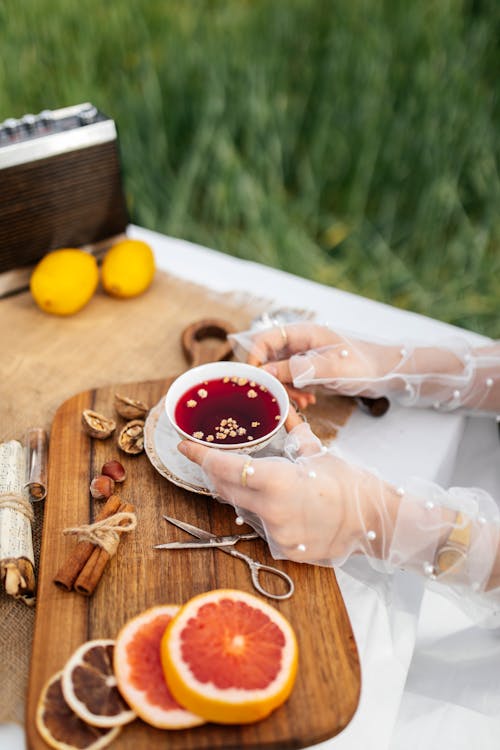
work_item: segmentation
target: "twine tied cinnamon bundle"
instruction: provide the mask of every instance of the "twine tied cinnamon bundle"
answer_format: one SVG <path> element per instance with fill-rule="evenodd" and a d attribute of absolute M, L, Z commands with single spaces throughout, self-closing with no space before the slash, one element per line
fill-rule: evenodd
<path fill-rule="evenodd" d="M 92 595 L 103 574 L 110 559 L 116 554 L 122 534 L 132 531 L 136 528 L 137 522 L 134 505 L 125 503 L 121 505 L 119 497 L 113 494 L 107 501 L 93 523 L 65 529 L 64 534 L 78 536 L 78 543 L 69 557 L 57 573 L 53 580 L 57 586 L 67 591 L 74 590 L 86 596 Z"/>
<path fill-rule="evenodd" d="M 137 524 L 135 513 L 130 512 L 119 511 L 111 517 L 93 523 L 63 530 L 63 535 L 78 535 L 79 541 L 87 541 L 94 545 L 102 547 L 111 557 L 116 553 L 120 540 L 120 533 L 126 533 L 135 529 Z"/>

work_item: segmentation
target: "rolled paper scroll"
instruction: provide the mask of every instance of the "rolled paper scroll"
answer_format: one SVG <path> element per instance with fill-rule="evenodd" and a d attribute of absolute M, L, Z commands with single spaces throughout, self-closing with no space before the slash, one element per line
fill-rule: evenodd
<path fill-rule="evenodd" d="M 35 581 L 32 530 L 33 511 L 25 485 L 26 471 L 26 456 L 24 447 L 17 441 L 13 440 L 0 444 L 0 580 L 4 585 L 6 593 L 23 601 L 31 607 L 35 602 Z"/>

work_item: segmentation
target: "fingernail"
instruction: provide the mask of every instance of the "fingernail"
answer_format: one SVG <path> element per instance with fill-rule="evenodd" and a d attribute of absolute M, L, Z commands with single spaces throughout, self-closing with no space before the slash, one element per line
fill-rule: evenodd
<path fill-rule="evenodd" d="M 262 369 L 263 369 L 270 374 L 276 377 L 278 374 L 278 368 L 273 364 L 267 364 L 265 365 L 264 365 Z"/>
<path fill-rule="evenodd" d="M 184 455 L 188 455 L 189 447 L 187 441 L 181 441 L 177 446 L 178 451 Z"/>

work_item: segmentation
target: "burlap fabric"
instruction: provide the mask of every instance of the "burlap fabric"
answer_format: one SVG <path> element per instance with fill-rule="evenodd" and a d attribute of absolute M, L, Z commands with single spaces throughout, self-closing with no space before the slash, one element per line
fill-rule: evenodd
<path fill-rule="evenodd" d="M 200 318 L 214 316 L 228 319 L 237 327 L 244 328 L 268 303 L 256 299 L 216 295 L 208 290 L 159 272 L 147 293 L 132 300 L 115 300 L 99 291 L 88 305 L 75 316 L 64 318 L 46 315 L 37 308 L 28 291 L 0 301 L 0 315 L 2 335 L 0 422 L 0 441 L 17 439 L 22 441 L 29 426 L 42 426 L 49 431 L 53 415 L 63 401 L 80 391 L 113 383 L 158 379 L 182 371 L 186 366 L 179 341 L 180 333 L 186 325 Z M 2 591 L 0 598 L 0 641 L 2 648 L 0 690 L 0 721 L 23 722 L 25 694 L 28 680 L 30 653 L 35 613 L 24 604 L 11 599 Z M 35 507 L 34 541 L 37 564 L 43 518 L 43 502 Z"/>
<path fill-rule="evenodd" d="M 87 306 L 75 316 L 63 318 L 48 315 L 37 309 L 28 291 L 0 301 L 0 315 L 2 335 L 0 422 L 0 441 L 15 439 L 23 441 L 26 430 L 34 425 L 49 430 L 54 413 L 62 402 L 80 391 L 116 383 L 157 379 L 178 373 L 187 367 L 180 344 L 180 335 L 185 326 L 201 318 L 215 317 L 228 319 L 237 329 L 244 330 L 256 315 L 272 305 L 272 301 L 238 295 L 221 295 L 158 271 L 151 288 L 142 296 L 129 300 L 115 300 L 99 291 Z M 23 722 L 35 611 L 7 596 L 2 589 L 0 596 L 0 641 L 2 648 L 0 690 L 0 721 Z M 37 568 L 43 519 L 43 502 L 35 505 L 34 542 Z M 339 425 L 347 419 L 349 412 L 342 403 L 333 420 Z M 324 437 L 324 421 L 318 426 Z M 46 502 L 50 502 L 50 488 Z"/>

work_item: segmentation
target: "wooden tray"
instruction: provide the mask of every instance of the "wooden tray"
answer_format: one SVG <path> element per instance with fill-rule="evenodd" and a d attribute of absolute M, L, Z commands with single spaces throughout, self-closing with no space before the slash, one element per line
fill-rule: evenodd
<path fill-rule="evenodd" d="M 51 433 L 49 471 L 49 496 L 46 502 L 40 564 L 39 587 L 28 696 L 26 725 L 29 749 L 38 750 L 47 747 L 36 730 L 34 718 L 39 695 L 46 680 L 64 664 L 75 648 L 90 638 L 114 638 L 119 628 L 132 616 L 159 603 L 182 603 L 197 593 L 220 587 L 237 588 L 254 593 L 246 564 L 213 550 L 188 550 L 181 552 L 158 552 L 152 544 L 186 536 L 161 521 L 162 512 L 222 534 L 239 531 L 233 509 L 212 499 L 178 488 L 158 474 L 144 454 L 131 458 L 118 451 L 114 437 L 104 441 L 91 440 L 81 429 L 81 412 L 87 407 L 112 416 L 114 393 L 118 392 L 154 405 L 164 395 L 172 379 L 154 381 L 107 387 L 81 393 L 64 402 L 55 415 Z M 348 724 L 357 707 L 360 690 L 360 668 L 355 641 L 333 569 L 272 560 L 263 541 L 241 543 L 241 550 L 264 561 L 281 567 L 293 577 L 296 589 L 291 600 L 271 602 L 291 621 L 299 640 L 299 674 L 294 690 L 286 704 L 261 723 L 243 726 L 205 725 L 194 729 L 168 732 L 157 730 L 138 720 L 127 726 L 111 746 L 125 750 L 153 750 L 167 746 L 175 750 L 275 748 L 281 750 L 306 747 L 334 736 Z M 91 521 L 98 505 L 89 497 L 89 483 L 105 461 L 119 457 L 128 471 L 128 478 L 118 491 L 122 498 L 137 505 L 138 529 L 125 537 L 92 598 L 59 590 L 51 580 L 76 542 L 61 533 L 64 528 Z"/>

